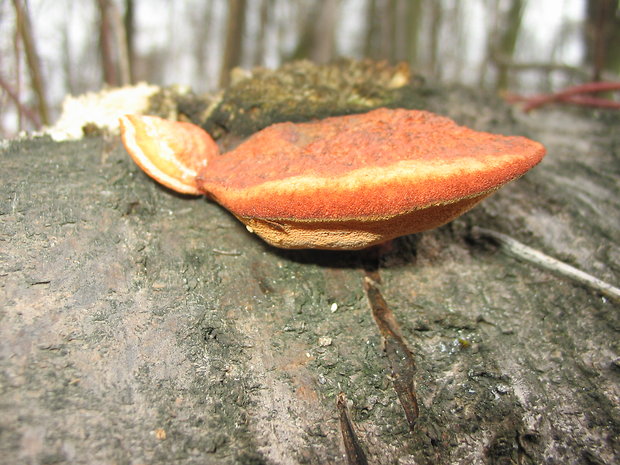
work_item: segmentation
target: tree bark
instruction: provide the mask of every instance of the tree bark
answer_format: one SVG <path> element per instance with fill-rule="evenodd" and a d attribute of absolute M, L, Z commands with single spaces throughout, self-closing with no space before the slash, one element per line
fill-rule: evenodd
<path fill-rule="evenodd" d="M 537 168 L 493 195 L 473 211 L 442 228 L 393 241 L 381 254 L 274 250 L 253 236 L 229 213 L 209 201 L 175 195 L 155 184 L 131 162 L 116 137 L 104 136 L 57 144 L 44 137 L 3 143 L 0 153 L 0 315 L 0 455 L 6 463 L 55 464 L 141 463 L 160 464 L 322 464 L 367 459 L 372 464 L 546 464 L 617 463 L 620 459 L 618 304 L 534 265 L 505 256 L 492 244 L 478 241 L 469 231 L 475 225 L 502 232 L 614 284 L 619 282 L 620 211 L 617 116 L 549 108 L 523 116 L 511 111 L 487 95 L 472 91 L 436 88 L 416 104 L 449 116 L 470 127 L 506 134 L 525 134 L 546 144 L 549 154 Z M 220 105 L 235 106 L 226 94 Z"/>

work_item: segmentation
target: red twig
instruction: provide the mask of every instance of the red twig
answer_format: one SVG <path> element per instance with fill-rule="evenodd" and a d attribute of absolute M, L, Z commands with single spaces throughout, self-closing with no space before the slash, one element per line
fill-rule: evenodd
<path fill-rule="evenodd" d="M 529 97 L 525 97 L 517 95 L 510 95 L 506 97 L 509 102 L 524 102 L 523 111 L 527 112 L 552 102 L 556 102 L 569 103 L 588 106 L 607 108 L 620 109 L 620 102 L 613 100 L 594 97 L 587 95 L 591 93 L 615 91 L 620 91 L 620 82 L 593 82 L 570 87 L 556 93 L 539 95 Z"/>
<path fill-rule="evenodd" d="M 585 95 L 575 95 L 561 99 L 562 102 L 585 106 L 616 109 L 620 109 L 620 102 L 608 99 L 603 99 L 589 96 Z"/>

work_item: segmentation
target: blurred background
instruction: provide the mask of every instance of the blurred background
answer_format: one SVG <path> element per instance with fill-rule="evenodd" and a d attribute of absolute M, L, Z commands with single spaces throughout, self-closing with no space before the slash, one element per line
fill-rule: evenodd
<path fill-rule="evenodd" d="M 276 67 L 285 62 L 303 58 L 322 64 L 341 57 L 381 59 L 393 64 L 404 61 L 430 82 L 459 83 L 499 92 L 534 93 L 556 90 L 568 85 L 597 80 L 617 80 L 620 73 L 620 0 L 129 0 L 0 0 L 0 136 L 5 137 L 53 123 L 59 114 L 63 96 L 144 81 L 161 85 L 181 84 L 200 92 L 215 91 L 227 84 L 231 68 Z"/>

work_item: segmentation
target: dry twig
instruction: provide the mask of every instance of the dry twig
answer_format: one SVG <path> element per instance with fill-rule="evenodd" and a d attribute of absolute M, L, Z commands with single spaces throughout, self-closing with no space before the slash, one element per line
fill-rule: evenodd
<path fill-rule="evenodd" d="M 472 228 L 472 235 L 474 238 L 485 237 L 491 239 L 499 245 L 502 251 L 521 260 L 527 261 L 545 269 L 572 280 L 586 287 L 591 289 L 612 300 L 620 303 L 620 289 L 576 268 L 521 243 L 507 235 L 494 231 L 478 227 Z"/>

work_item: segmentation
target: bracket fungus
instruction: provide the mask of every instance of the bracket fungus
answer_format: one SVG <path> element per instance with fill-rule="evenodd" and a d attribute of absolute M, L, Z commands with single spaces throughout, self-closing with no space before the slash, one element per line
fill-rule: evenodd
<path fill-rule="evenodd" d="M 204 130 L 189 123 L 171 122 L 156 117 L 127 115 L 120 120 L 124 144 L 131 156 L 146 173 L 171 189 L 188 194 L 204 194 L 229 210 L 252 231 L 276 247 L 351 250 L 360 249 L 404 235 L 438 227 L 458 217 L 503 185 L 521 176 L 539 162 L 546 152 L 542 145 L 523 137 L 494 135 L 460 126 L 449 119 L 426 111 L 380 108 L 367 113 L 335 117 L 304 123 L 278 123 L 259 131 L 230 152 L 220 155 L 216 144 Z"/>

